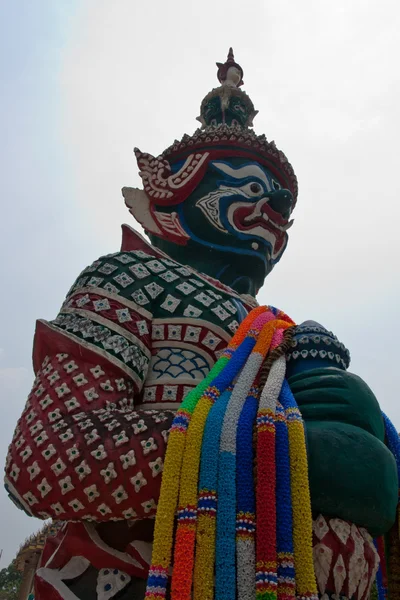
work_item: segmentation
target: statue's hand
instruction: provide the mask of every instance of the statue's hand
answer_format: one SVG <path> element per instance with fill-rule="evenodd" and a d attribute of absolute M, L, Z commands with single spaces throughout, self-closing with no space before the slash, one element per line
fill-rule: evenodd
<path fill-rule="evenodd" d="M 312 507 L 314 511 L 351 521 L 368 529 L 372 535 L 380 535 L 387 531 L 394 522 L 398 496 L 398 480 L 394 457 L 384 444 L 384 427 L 379 405 L 373 393 L 363 380 L 357 376 L 337 368 L 318 368 L 305 371 L 289 378 L 290 385 L 305 421 L 309 462 L 309 472 Z"/>

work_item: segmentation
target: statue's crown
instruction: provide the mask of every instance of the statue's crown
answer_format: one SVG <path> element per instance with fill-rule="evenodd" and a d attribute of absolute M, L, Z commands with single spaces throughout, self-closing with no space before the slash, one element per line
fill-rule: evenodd
<path fill-rule="evenodd" d="M 201 113 L 197 120 L 199 120 L 203 127 L 212 126 L 216 127 L 221 124 L 237 127 L 247 128 L 253 126 L 253 120 L 257 113 L 250 98 L 240 87 L 243 83 L 243 70 L 239 64 L 235 62 L 232 48 L 230 48 L 226 63 L 217 63 L 218 69 L 217 76 L 221 86 L 214 89 L 204 98 L 201 104 Z"/>
<path fill-rule="evenodd" d="M 288 161 L 284 153 L 277 148 L 274 141 L 268 141 L 265 135 L 258 136 L 251 128 L 253 124 L 253 120 L 257 113 L 249 96 L 240 88 L 243 83 L 243 68 L 235 61 L 232 48 L 230 48 L 227 59 L 225 63 L 217 63 L 218 69 L 217 76 L 221 85 L 207 94 L 201 103 L 199 120 L 202 126 L 191 136 L 185 134 L 180 141 L 176 140 L 158 159 L 172 162 L 182 159 L 194 151 L 202 152 L 209 151 L 223 155 L 229 152 L 233 155 L 246 156 L 251 160 L 257 160 L 264 164 L 277 176 L 283 186 L 291 190 L 295 203 L 298 192 L 297 178 L 291 165 Z"/>
<path fill-rule="evenodd" d="M 211 91 L 202 101 L 199 120 L 203 126 L 190 136 L 185 134 L 181 140 L 177 140 L 158 157 L 143 152 L 136 148 L 135 153 L 144 190 L 123 188 L 123 194 L 130 211 L 148 232 L 178 244 L 186 245 L 190 237 L 183 227 L 178 213 L 169 209 L 185 202 L 204 178 L 210 166 L 217 162 L 240 159 L 240 164 L 257 163 L 268 170 L 283 188 L 290 190 L 293 198 L 293 207 L 297 198 L 297 180 L 293 169 L 283 152 L 278 149 L 273 141 L 268 141 L 264 135 L 259 136 L 251 129 L 253 120 L 257 113 L 251 100 L 240 88 L 243 83 L 243 69 L 235 61 L 232 48 L 225 63 L 217 63 L 219 86 Z"/>

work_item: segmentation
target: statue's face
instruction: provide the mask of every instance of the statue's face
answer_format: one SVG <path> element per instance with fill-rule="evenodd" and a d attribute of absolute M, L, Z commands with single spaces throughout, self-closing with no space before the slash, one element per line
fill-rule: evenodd
<path fill-rule="evenodd" d="M 178 212 L 181 225 L 191 239 L 204 246 L 235 254 L 248 255 L 264 262 L 266 275 L 281 257 L 287 244 L 287 231 L 291 224 L 290 217 L 293 205 L 293 198 L 290 191 L 282 188 L 280 182 L 268 169 L 256 162 L 250 162 L 240 158 L 233 158 L 229 160 L 215 160 L 210 162 L 205 175 L 200 183 L 184 202 L 173 208 Z M 179 165 L 174 165 L 172 170 L 179 169 Z"/>
<path fill-rule="evenodd" d="M 287 231 L 291 224 L 290 218 L 294 203 L 292 193 L 287 189 L 282 189 L 282 181 L 286 181 L 286 175 L 282 180 L 264 165 L 245 156 L 242 149 L 236 150 L 237 156 L 229 157 L 227 149 L 194 151 L 181 160 L 171 161 L 135 150 L 144 189 L 123 188 L 125 201 L 131 212 L 149 234 L 155 245 L 159 245 L 166 252 L 183 260 L 188 256 L 203 263 L 204 273 L 211 262 L 222 267 L 227 282 L 230 276 L 236 289 L 241 285 L 243 289 L 252 289 L 251 293 L 260 288 L 265 278 L 282 255 L 286 247 L 288 238 Z"/>

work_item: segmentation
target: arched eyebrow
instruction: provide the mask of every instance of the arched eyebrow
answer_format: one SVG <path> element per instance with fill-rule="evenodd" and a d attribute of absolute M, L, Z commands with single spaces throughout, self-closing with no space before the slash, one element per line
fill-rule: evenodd
<path fill-rule="evenodd" d="M 258 165 L 253 163 L 239 166 L 239 167 L 235 168 L 224 162 L 213 161 L 212 166 L 234 179 L 244 179 L 250 177 L 255 177 L 261 180 L 265 185 L 268 191 L 271 191 L 271 185 L 265 173 L 262 168 Z"/>

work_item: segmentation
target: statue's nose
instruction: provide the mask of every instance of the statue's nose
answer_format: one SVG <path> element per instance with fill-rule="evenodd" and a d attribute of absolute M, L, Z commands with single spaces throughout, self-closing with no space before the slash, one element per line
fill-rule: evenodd
<path fill-rule="evenodd" d="M 273 192 L 269 194 L 269 199 L 268 203 L 271 208 L 275 211 L 281 214 L 283 217 L 288 218 L 290 214 L 293 203 L 293 197 L 290 191 L 285 189 L 281 189 Z"/>

